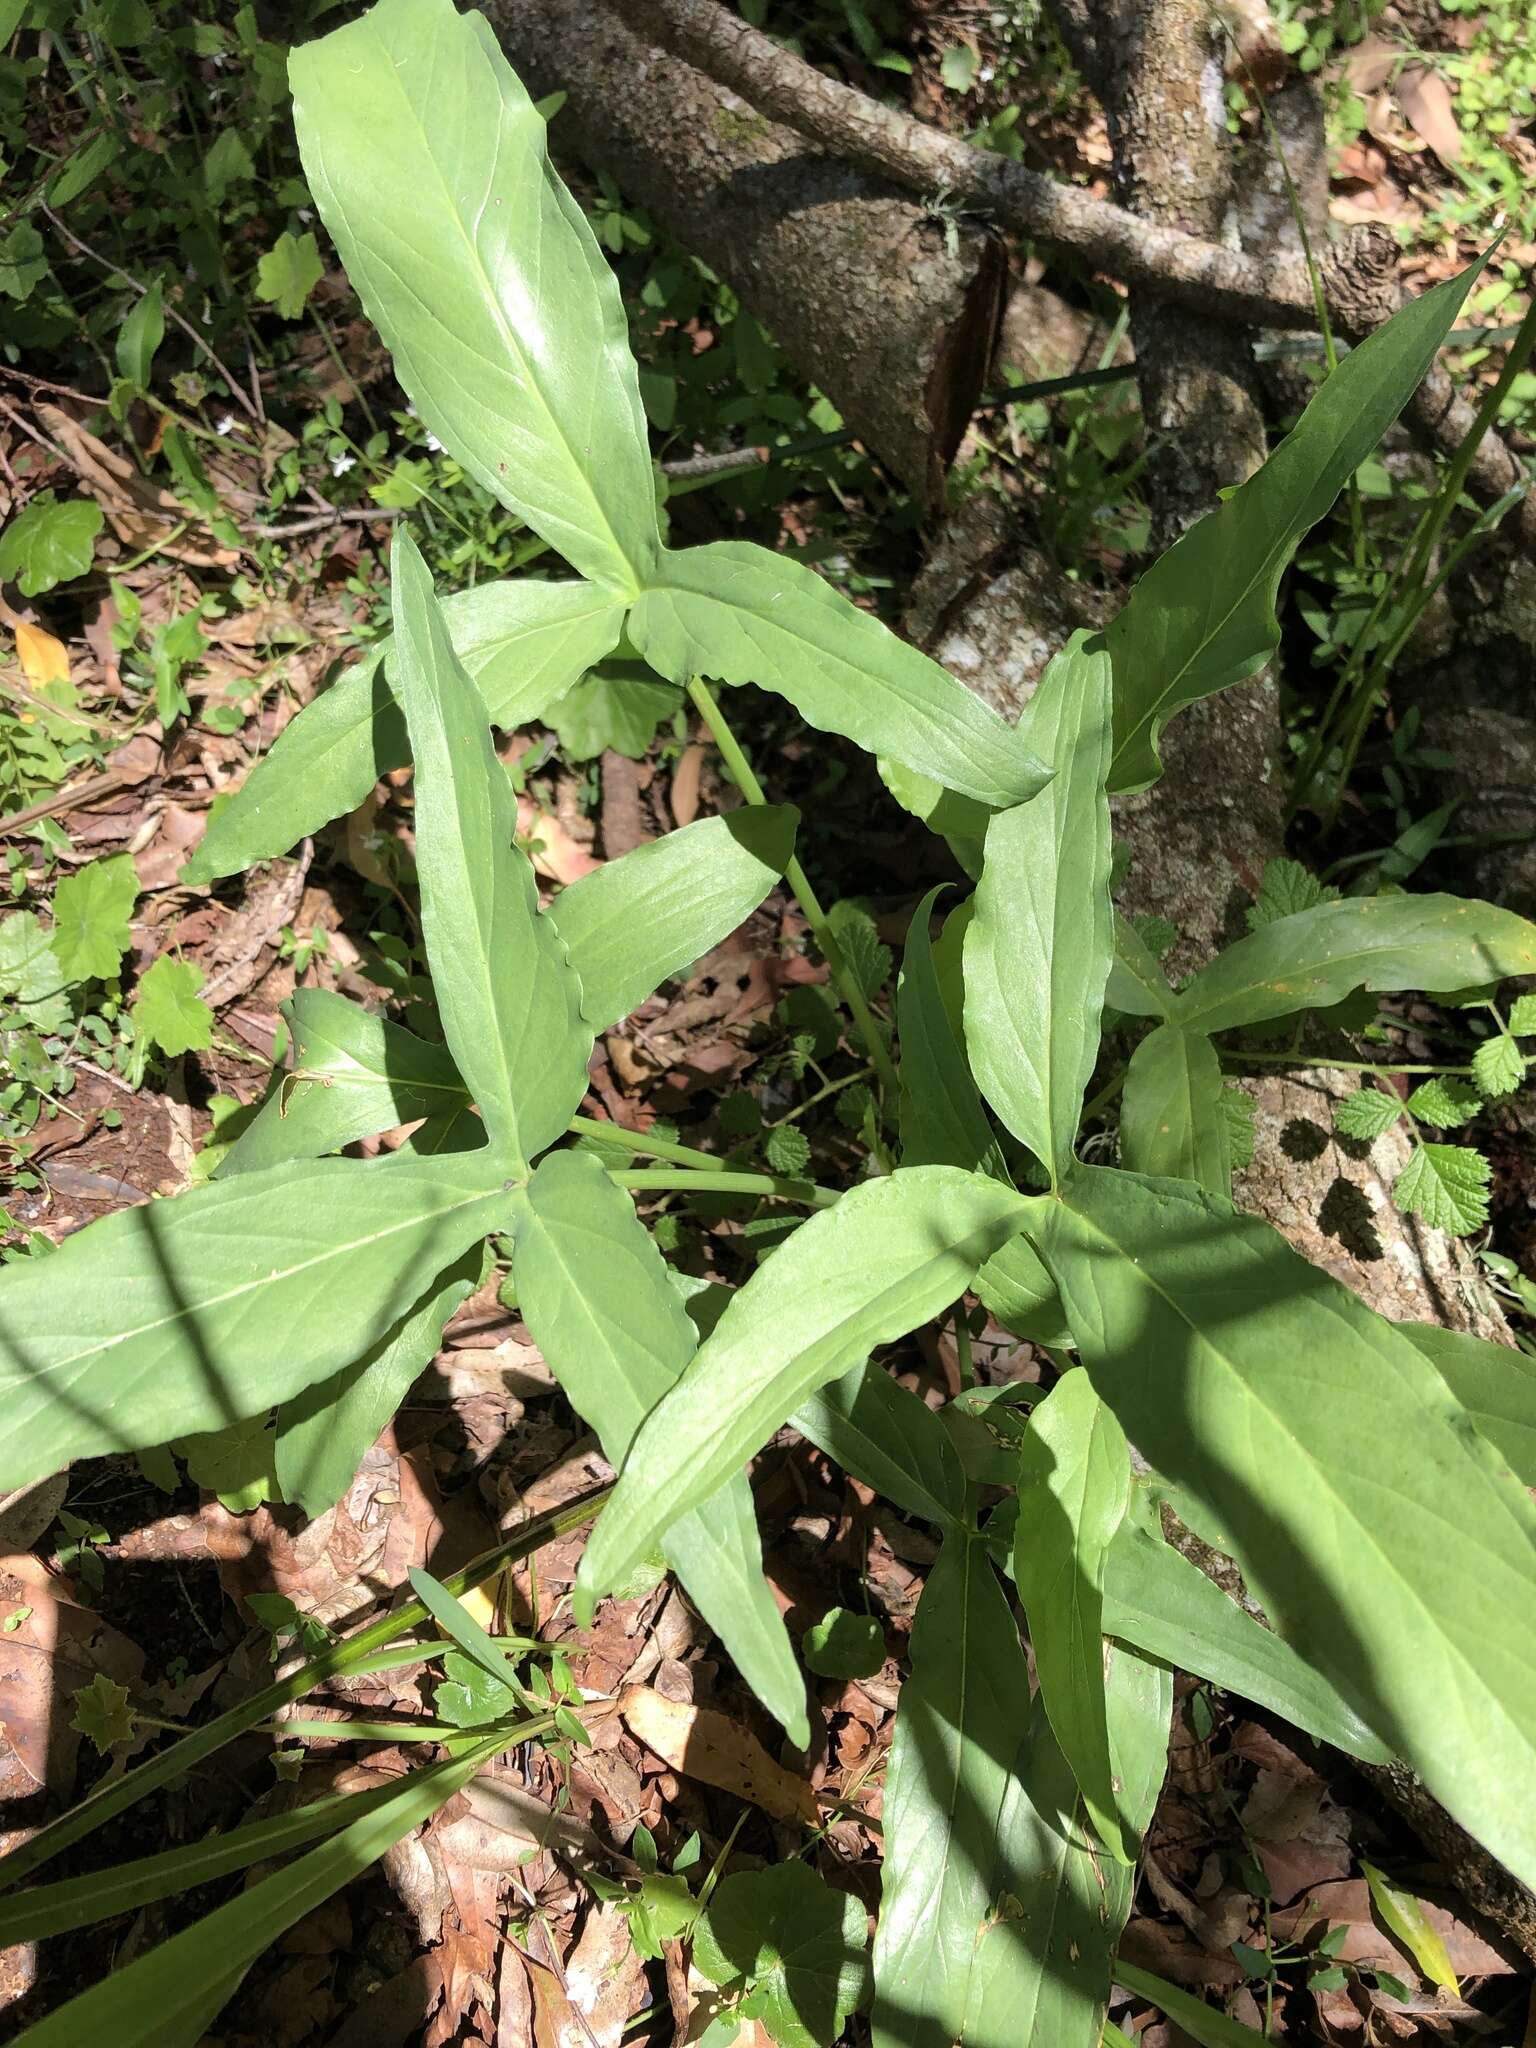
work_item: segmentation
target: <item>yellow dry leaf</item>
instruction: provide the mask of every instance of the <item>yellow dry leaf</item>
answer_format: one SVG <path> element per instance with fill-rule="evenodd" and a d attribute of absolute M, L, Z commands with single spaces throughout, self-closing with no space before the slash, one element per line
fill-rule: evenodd
<path fill-rule="evenodd" d="M 778 1764 L 749 1731 L 716 1710 L 677 1702 L 646 1686 L 631 1686 L 622 1693 L 618 1709 L 633 1735 L 675 1770 L 745 1799 L 777 1818 L 815 1827 L 820 1821 L 811 1785 Z"/>
<path fill-rule="evenodd" d="M 31 686 L 39 690 L 50 684 L 70 681 L 70 663 L 67 649 L 58 639 L 44 630 L 25 621 L 17 621 L 15 625 L 16 645 L 24 675 Z"/>

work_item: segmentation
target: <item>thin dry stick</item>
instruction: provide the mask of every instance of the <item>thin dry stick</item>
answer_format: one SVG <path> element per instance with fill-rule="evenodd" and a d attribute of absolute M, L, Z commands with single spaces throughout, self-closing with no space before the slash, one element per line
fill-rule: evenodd
<path fill-rule="evenodd" d="M 265 421 L 243 387 L 209 343 L 173 304 L 166 300 L 162 309 L 216 369 L 227 385 L 233 402 L 237 403 L 259 429 L 264 429 Z M 81 240 L 47 205 L 40 208 L 61 238 L 78 253 L 118 277 L 142 297 L 147 295 L 148 289 L 128 272 Z"/>

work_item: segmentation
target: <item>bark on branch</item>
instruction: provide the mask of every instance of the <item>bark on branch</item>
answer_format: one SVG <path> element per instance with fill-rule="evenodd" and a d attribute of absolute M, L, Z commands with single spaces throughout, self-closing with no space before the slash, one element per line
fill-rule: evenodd
<path fill-rule="evenodd" d="M 668 48 L 825 149 L 916 192 L 950 195 L 1003 228 L 1071 250 L 1097 269 L 1208 316 L 1269 328 L 1316 329 L 1316 315 L 1305 265 L 1291 256 L 1269 263 L 1171 226 L 1148 222 L 1136 213 L 953 138 L 826 76 L 711 0 L 617 0 L 627 18 Z M 1325 264 L 1325 285 L 1338 331 L 1356 340 L 1380 322 L 1380 292 L 1356 289 L 1358 272 L 1378 269 L 1368 235 L 1352 238 Z M 1408 410 L 1410 422 L 1425 445 L 1444 454 L 1454 449 L 1472 416 L 1443 371 L 1433 370 Z M 1497 435 L 1486 437 L 1468 486 L 1482 502 L 1493 502 L 1521 472 L 1521 466 Z M 1536 505 L 1529 497 L 1512 517 L 1524 547 L 1536 549 Z"/>
<path fill-rule="evenodd" d="M 910 196 L 845 159 L 813 149 L 798 130 L 773 123 L 718 82 L 629 27 L 609 0 L 491 0 L 484 10 L 515 68 L 537 94 L 563 89 L 568 99 L 553 128 L 556 141 L 573 134 L 583 156 L 612 172 L 622 189 L 725 280 L 839 409 L 848 424 L 928 508 L 942 501 L 943 478 L 988 374 L 1007 265 L 1000 239 L 974 222 L 953 234 Z"/>

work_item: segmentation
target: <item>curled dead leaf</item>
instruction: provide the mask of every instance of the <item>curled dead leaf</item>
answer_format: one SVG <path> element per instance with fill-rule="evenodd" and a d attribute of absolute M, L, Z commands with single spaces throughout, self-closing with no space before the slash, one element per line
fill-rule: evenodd
<path fill-rule="evenodd" d="M 675 1770 L 740 1797 L 779 1819 L 814 1827 L 820 1822 L 814 1794 L 808 1782 L 781 1767 L 749 1731 L 717 1710 L 671 1700 L 649 1686 L 631 1686 L 620 1696 L 619 1711 L 633 1735 Z"/>

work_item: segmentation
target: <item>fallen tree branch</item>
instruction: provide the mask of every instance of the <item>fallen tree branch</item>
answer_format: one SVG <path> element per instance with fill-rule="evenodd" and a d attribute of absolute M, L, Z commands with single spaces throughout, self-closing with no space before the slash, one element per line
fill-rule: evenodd
<path fill-rule="evenodd" d="M 618 0 L 625 15 L 667 47 L 822 147 L 915 191 L 959 201 L 1006 229 L 1069 249 L 1097 269 L 1209 316 L 1270 328 L 1317 329 L 1316 311 L 1305 265 L 1292 256 L 1268 263 L 1170 226 L 1150 223 L 1127 209 L 942 133 L 817 71 L 712 0 Z M 1372 229 L 1353 233 L 1322 265 L 1331 316 L 1340 332 L 1356 340 L 1379 324 L 1387 309 Z M 1443 456 L 1455 451 L 1472 415 L 1443 370 L 1435 367 L 1410 403 L 1406 417 L 1423 445 Z M 1482 503 L 1496 502 L 1523 469 L 1499 436 L 1489 433 L 1468 476 L 1468 490 Z M 1536 552 L 1536 502 L 1529 498 L 1510 520 L 1524 547 Z"/>

